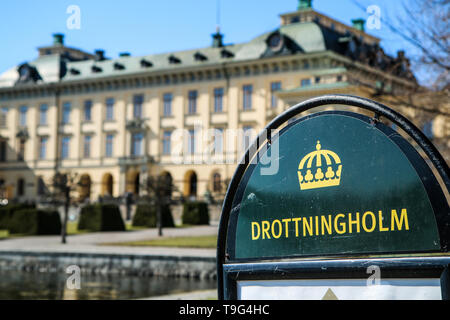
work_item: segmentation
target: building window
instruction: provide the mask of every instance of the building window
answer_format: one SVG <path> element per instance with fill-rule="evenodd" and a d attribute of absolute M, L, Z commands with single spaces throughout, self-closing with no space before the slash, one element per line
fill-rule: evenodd
<path fill-rule="evenodd" d="M 7 122 L 8 108 L 6 107 L 2 107 L 0 111 L 0 127 L 4 128 L 7 127 Z"/>
<path fill-rule="evenodd" d="M 427 121 L 423 126 L 423 130 L 422 130 L 424 134 L 428 139 L 432 140 L 433 138 L 433 122 L 431 121 Z"/>
<path fill-rule="evenodd" d="M 22 127 L 26 126 L 27 120 L 27 113 L 28 107 L 26 106 L 21 106 L 19 110 L 19 126 L 23 126 Z"/>
<path fill-rule="evenodd" d="M 222 191 L 222 184 L 221 177 L 220 173 L 214 173 L 213 178 L 213 191 L 217 193 L 223 192 Z"/>
<path fill-rule="evenodd" d="M 0 162 L 6 162 L 7 158 L 7 141 L 5 140 L 1 140 L 0 143 Z"/>
<path fill-rule="evenodd" d="M 219 154 L 223 153 L 223 131 L 225 131 L 221 128 L 215 128 L 214 131 L 214 152 L 215 154 Z"/>
<path fill-rule="evenodd" d="M 280 91 L 281 89 L 281 82 L 272 82 L 271 85 L 271 107 L 273 108 L 277 107 L 278 103 L 278 98 L 277 100 L 276 92 Z"/>
<path fill-rule="evenodd" d="M 311 84 L 311 79 L 302 79 L 301 82 L 301 87 L 310 86 Z"/>
<path fill-rule="evenodd" d="M 64 159 L 68 159 L 69 157 L 70 138 L 71 137 L 66 136 L 64 137 L 62 137 L 61 144 L 61 158 Z"/>
<path fill-rule="evenodd" d="M 39 159 L 44 159 L 46 158 L 48 137 L 40 137 L 39 146 Z"/>
<path fill-rule="evenodd" d="M 69 102 L 67 102 L 63 104 L 62 122 L 62 124 L 68 124 L 70 121 L 71 107 L 71 103 Z"/>
<path fill-rule="evenodd" d="M 39 125 L 47 125 L 47 119 L 48 105 L 46 104 L 42 104 L 39 109 Z"/>
<path fill-rule="evenodd" d="M 171 116 L 172 114 L 172 95 L 171 93 L 167 93 L 163 95 L 163 115 L 166 116 Z"/>
<path fill-rule="evenodd" d="M 25 146 L 26 140 L 24 139 L 20 139 L 19 142 L 19 149 L 17 155 L 17 159 L 18 161 L 22 161 L 24 160 L 25 152 Z"/>
<path fill-rule="evenodd" d="M 109 158 L 109 157 L 113 157 L 113 151 L 114 135 L 112 134 L 108 134 L 106 135 L 105 150 L 105 156 Z"/>
<path fill-rule="evenodd" d="M 142 119 L 143 115 L 143 102 L 144 98 L 143 95 L 135 95 L 133 98 L 133 117 L 136 119 Z"/>
<path fill-rule="evenodd" d="M 143 138 L 143 134 L 141 133 L 136 133 L 132 135 L 131 154 L 133 156 L 140 156 L 143 154 L 142 150 Z"/>
<path fill-rule="evenodd" d="M 191 129 L 187 132 L 189 132 L 188 141 L 188 151 L 187 149 L 188 154 L 192 154 L 191 155 L 195 153 L 196 146 L 196 142 L 195 139 L 196 139 L 195 135 L 195 131 L 194 129 Z"/>
<path fill-rule="evenodd" d="M 341 82 L 343 80 L 343 76 L 342 75 L 338 75 L 336 78 L 337 83 L 338 82 Z"/>
<path fill-rule="evenodd" d="M 163 134 L 163 154 L 166 155 L 170 155 L 171 153 L 171 136 L 172 132 L 170 131 L 165 131 Z"/>
<path fill-rule="evenodd" d="M 246 110 L 251 110 L 252 108 L 252 96 L 253 86 L 251 85 L 244 85 L 243 88 L 243 109 Z"/>
<path fill-rule="evenodd" d="M 19 178 L 17 182 L 17 196 L 24 196 L 25 194 L 25 180 L 23 178 Z"/>
<path fill-rule="evenodd" d="M 188 113 L 191 114 L 196 114 L 197 112 L 197 95 L 198 95 L 196 90 L 191 90 L 193 91 L 189 91 L 188 96 Z"/>
<path fill-rule="evenodd" d="M 244 153 L 250 146 L 253 131 L 251 126 L 246 126 L 244 127 L 243 128 L 243 138 L 242 143 Z"/>
<path fill-rule="evenodd" d="M 322 77 L 318 76 L 316 77 L 315 78 L 315 83 L 318 84 L 321 82 L 321 78 Z"/>
<path fill-rule="evenodd" d="M 223 101 L 224 89 L 222 88 L 215 88 L 214 91 L 214 112 L 219 113 L 223 112 Z"/>
<path fill-rule="evenodd" d="M 84 121 L 91 121 L 92 119 L 92 101 L 90 100 L 86 100 L 84 103 Z"/>
<path fill-rule="evenodd" d="M 90 135 L 86 135 L 84 136 L 83 151 L 83 156 L 86 158 L 90 158 L 91 154 L 91 144 L 92 136 Z"/>
<path fill-rule="evenodd" d="M 114 119 L 114 98 L 110 98 L 106 99 L 106 112 L 105 117 L 107 121 L 113 121 Z"/>
<path fill-rule="evenodd" d="M 38 177 L 37 182 L 37 193 L 40 197 L 41 196 L 46 194 L 46 186 L 44 181 L 42 177 Z"/>

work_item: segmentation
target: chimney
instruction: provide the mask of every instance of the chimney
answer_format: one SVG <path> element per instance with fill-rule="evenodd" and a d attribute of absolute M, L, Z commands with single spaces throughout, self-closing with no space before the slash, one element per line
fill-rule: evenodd
<path fill-rule="evenodd" d="M 221 34 L 219 28 L 217 28 L 216 33 L 215 33 L 212 35 L 213 39 L 212 47 L 215 48 L 219 48 L 224 46 L 223 43 L 223 34 Z"/>
<path fill-rule="evenodd" d="M 352 27 L 356 29 L 364 32 L 365 30 L 364 26 L 365 24 L 365 20 L 360 18 L 359 19 L 355 19 L 351 20 L 352 22 Z"/>
<path fill-rule="evenodd" d="M 299 0 L 298 5 L 298 10 L 300 10 L 311 9 L 312 7 L 312 0 Z"/>
<path fill-rule="evenodd" d="M 95 50 L 95 60 L 97 61 L 101 61 L 105 60 L 104 54 L 104 50 Z"/>
<path fill-rule="evenodd" d="M 54 35 L 53 33 L 53 45 L 56 46 L 63 46 L 64 44 L 64 34 L 59 33 L 55 33 Z"/>

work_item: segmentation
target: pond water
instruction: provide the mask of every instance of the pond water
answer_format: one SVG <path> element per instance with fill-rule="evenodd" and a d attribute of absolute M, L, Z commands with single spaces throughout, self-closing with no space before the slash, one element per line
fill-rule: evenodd
<path fill-rule="evenodd" d="M 144 277 L 115 275 L 105 276 L 81 274 L 80 281 L 81 289 L 69 289 L 66 283 L 70 275 L 63 273 L 31 273 L 16 271 L 0 271 L 0 299 L 38 299 L 61 300 L 72 299 L 76 300 L 97 299 L 105 300 L 114 299 L 136 299 L 191 291 L 216 289 L 216 280 L 205 280 L 181 278 L 157 277 Z"/>

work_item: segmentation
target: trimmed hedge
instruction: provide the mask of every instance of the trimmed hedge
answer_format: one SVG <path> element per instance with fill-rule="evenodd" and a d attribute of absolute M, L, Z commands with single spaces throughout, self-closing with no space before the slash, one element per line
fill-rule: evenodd
<path fill-rule="evenodd" d="M 123 220 L 118 206 L 111 204 L 102 204 L 92 204 L 84 206 L 81 210 L 78 226 L 78 230 L 101 231 L 125 231 L 125 225 Z"/>
<path fill-rule="evenodd" d="M 157 227 L 157 213 L 156 206 L 148 204 L 138 204 L 133 218 L 132 225 L 135 226 L 139 226 L 144 227 L 153 228 Z M 171 228 L 175 226 L 170 207 L 169 205 L 164 205 L 166 206 L 162 206 L 162 227 L 167 227 Z"/>
<path fill-rule="evenodd" d="M 3 207 L 0 207 L 0 229 L 9 230 L 9 223 L 11 218 L 16 211 L 27 209 L 34 209 L 36 205 L 32 204 L 9 204 Z"/>
<path fill-rule="evenodd" d="M 40 235 L 57 235 L 61 233 L 61 222 L 59 213 L 56 211 L 43 210 L 32 208 L 30 209 L 25 209 L 14 211 L 8 222 L 9 227 L 8 229 L 10 233 L 15 234 Z"/>
<path fill-rule="evenodd" d="M 209 213 L 208 204 L 204 202 L 197 201 L 195 202 L 188 202 L 183 204 L 182 222 L 183 224 L 196 225 L 209 225 Z"/>

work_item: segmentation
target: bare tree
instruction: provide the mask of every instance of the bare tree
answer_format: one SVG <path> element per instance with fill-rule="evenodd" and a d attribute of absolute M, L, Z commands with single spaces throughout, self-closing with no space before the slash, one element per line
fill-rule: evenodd
<path fill-rule="evenodd" d="M 387 26 L 389 29 L 415 48 L 414 52 L 409 52 L 410 58 L 416 71 L 420 72 L 428 87 L 435 90 L 440 90 L 449 89 L 450 81 L 450 27 L 449 23 L 450 17 L 450 0 L 410 0 L 403 1 L 398 12 L 392 17 L 392 13 L 387 13 L 388 18 L 380 17 L 383 26 Z M 361 0 L 352 0 L 356 5 L 365 12 L 367 7 L 363 5 Z"/>
<path fill-rule="evenodd" d="M 156 208 L 157 212 L 157 221 L 158 235 L 160 236 L 164 235 L 162 230 L 163 226 L 162 210 L 163 206 L 169 205 L 171 201 L 173 192 L 178 191 L 174 185 L 171 176 L 162 174 L 164 175 L 148 176 L 144 183 L 144 187 L 147 192 L 147 196 L 146 198 L 149 202 L 153 202 Z"/>
<path fill-rule="evenodd" d="M 396 33 L 415 47 L 418 51 L 417 57 L 412 56 L 418 68 L 426 68 L 428 74 L 433 75 L 430 80 L 433 80 L 430 84 L 432 89 L 441 90 L 449 86 L 450 80 L 450 30 L 449 26 L 450 10 L 450 0 L 412 0 L 407 3 L 403 2 L 404 17 L 398 17 L 397 20 L 398 27 L 395 27 Z"/>
<path fill-rule="evenodd" d="M 400 50 L 394 66 L 396 71 L 413 70 L 419 81 L 410 81 L 408 86 L 391 83 L 387 79 L 379 88 L 375 88 L 372 98 L 393 107 L 402 113 L 411 117 L 413 121 L 433 142 L 446 159 L 450 162 L 450 148 L 448 131 L 447 129 L 450 122 L 450 106 L 449 102 L 450 90 L 450 30 L 449 26 L 450 14 L 450 0 L 402 0 L 402 2 L 393 1 L 389 3 L 396 6 L 394 11 L 383 10 L 380 19 L 382 28 L 387 28 L 399 38 L 403 40 L 404 47 L 409 47 L 406 58 L 404 51 Z M 368 0 L 352 0 L 364 13 L 373 2 Z M 404 73 L 397 74 L 388 68 L 383 68 L 382 71 L 407 80 L 411 77 L 404 77 Z M 362 78 L 354 77 L 353 81 L 357 83 Z"/>
<path fill-rule="evenodd" d="M 68 213 L 69 207 L 71 203 L 71 191 L 75 190 L 79 183 L 76 184 L 77 174 L 69 173 L 63 173 L 57 172 L 53 178 L 53 192 L 52 197 L 55 202 L 64 204 L 64 214 L 61 232 L 61 241 L 64 245 L 66 242 L 67 229 Z"/>

